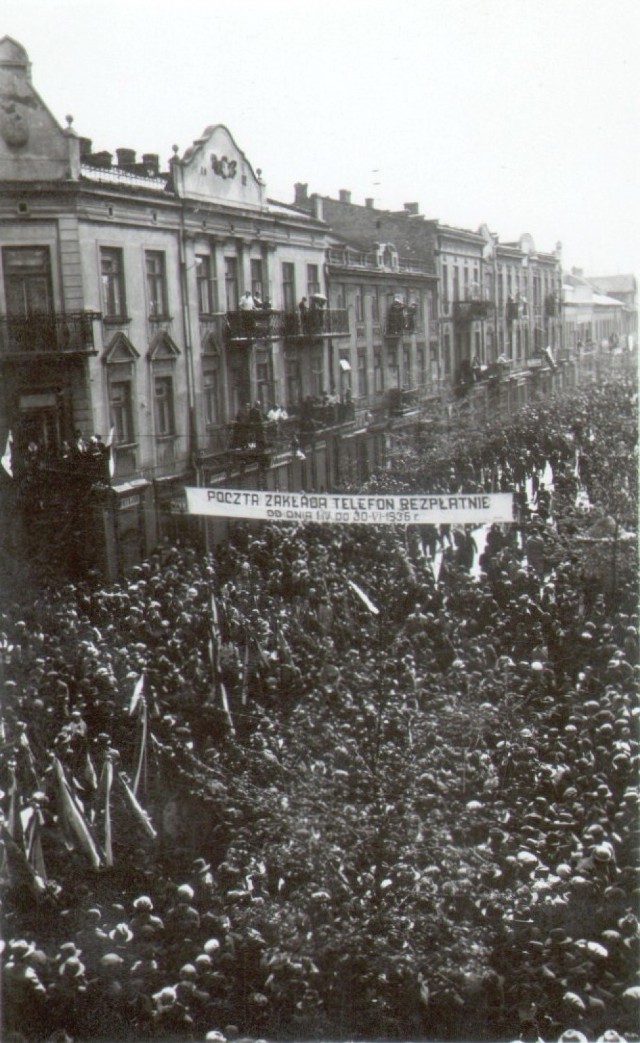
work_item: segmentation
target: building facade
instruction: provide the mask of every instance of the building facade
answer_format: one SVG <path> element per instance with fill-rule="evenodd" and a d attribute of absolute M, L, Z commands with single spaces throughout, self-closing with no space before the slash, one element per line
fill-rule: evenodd
<path fill-rule="evenodd" d="M 291 413 L 300 412 L 306 396 L 330 385 L 331 346 L 348 333 L 345 317 L 325 307 L 313 326 L 303 325 L 298 305 L 301 294 L 324 296 L 327 227 L 312 216 L 268 200 L 262 179 L 223 125 L 211 126 L 181 157 L 176 150 L 165 171 L 151 153 L 138 162 L 132 149 L 97 152 L 69 126 L 61 129 L 33 87 L 28 57 L 21 45 L 6 37 L 0 43 L 0 95 L 16 113 L 0 125 L 1 228 L 0 233 L 0 359 L 2 370 L 0 438 L 11 436 L 11 465 L 23 533 L 54 539 L 62 529 L 54 520 L 62 514 L 84 547 L 88 528 L 95 534 L 96 565 L 115 575 L 176 529 L 177 491 L 211 461 L 223 457 L 227 471 L 264 462 L 265 439 L 249 440 L 247 416 L 252 407 L 263 417 L 273 405 L 284 402 Z M 101 453 L 111 458 L 109 479 L 95 481 Z M 90 447 L 98 462 L 84 469 Z M 75 502 L 68 501 L 70 483 L 76 490 Z"/>
<path fill-rule="evenodd" d="M 293 203 L 270 200 L 261 176 L 223 124 L 210 125 L 182 155 L 177 147 L 168 161 L 127 148 L 95 152 L 91 140 L 59 125 L 33 87 L 29 58 L 21 44 L 6 36 L 0 42 L 0 441 L 4 448 L 0 473 L 0 508 L 8 553 L 19 553 L 42 568 L 57 557 L 80 574 L 92 566 L 113 579 L 164 540 L 202 532 L 201 523 L 184 515 L 184 484 L 219 484 L 312 490 L 360 482 L 384 463 L 411 426 L 448 412 L 457 397 L 486 412 L 515 406 L 580 378 L 573 362 L 580 340 L 601 345 L 618 333 L 637 331 L 636 286 L 618 285 L 618 297 L 575 286 L 562 297 L 561 250 L 543 254 L 526 234 L 516 243 L 502 243 L 485 225 L 473 232 L 424 218 L 416 202 L 394 212 L 353 202 L 345 190 L 334 200 L 296 184 Z M 227 527 L 216 523 L 214 537 L 223 538 Z"/>

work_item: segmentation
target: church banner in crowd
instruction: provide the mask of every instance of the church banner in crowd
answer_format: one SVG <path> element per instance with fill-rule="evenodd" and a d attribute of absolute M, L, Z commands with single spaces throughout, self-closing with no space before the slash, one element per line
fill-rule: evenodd
<path fill-rule="evenodd" d="M 417 524 L 486 524 L 513 522 L 513 498 L 511 493 L 406 494 L 402 495 L 286 492 L 185 487 L 188 514 L 218 517 L 297 522 L 400 525 Z"/>

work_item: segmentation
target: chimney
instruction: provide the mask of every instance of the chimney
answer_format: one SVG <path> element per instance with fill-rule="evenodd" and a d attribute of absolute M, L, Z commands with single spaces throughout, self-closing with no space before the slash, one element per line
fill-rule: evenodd
<path fill-rule="evenodd" d="M 419 202 L 409 202 L 404 204 L 404 208 L 405 212 L 412 216 L 419 216 Z"/>
<path fill-rule="evenodd" d="M 159 154 L 148 153 L 144 153 L 142 157 L 142 162 L 146 170 L 146 173 L 151 176 L 156 176 L 159 172 Z"/>
<path fill-rule="evenodd" d="M 351 192 L 347 190 L 341 189 L 339 192 L 339 202 L 344 203 L 351 204 Z"/>
<path fill-rule="evenodd" d="M 103 168 L 110 168 L 112 164 L 112 154 L 107 151 L 102 151 L 97 153 L 92 154 L 88 158 L 92 166 Z"/>
<path fill-rule="evenodd" d="M 367 208 L 372 209 L 374 208 L 374 198 L 370 197 L 369 197 L 365 199 L 365 204 Z"/>
<path fill-rule="evenodd" d="M 294 205 L 303 207 L 308 201 L 308 184 L 304 183 L 295 183 L 294 187 L 295 191 L 295 196 Z"/>
<path fill-rule="evenodd" d="M 91 154 L 92 148 L 92 142 L 90 138 L 79 136 L 80 154 L 81 160 L 87 160 Z"/>
<path fill-rule="evenodd" d="M 118 167 L 123 168 L 135 165 L 136 161 L 136 154 L 135 150 L 124 148 L 118 148 L 116 151 Z"/>
<path fill-rule="evenodd" d="M 311 197 L 312 208 L 313 216 L 318 220 L 324 220 L 323 213 L 323 201 L 321 196 L 315 193 Z"/>

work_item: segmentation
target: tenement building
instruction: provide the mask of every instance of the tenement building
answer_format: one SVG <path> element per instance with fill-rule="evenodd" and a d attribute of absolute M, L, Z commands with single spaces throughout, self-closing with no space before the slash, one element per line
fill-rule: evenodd
<path fill-rule="evenodd" d="M 307 184 L 295 184 L 295 207 L 326 221 L 331 230 L 326 260 L 327 286 L 331 308 L 348 315 L 349 339 L 341 342 L 335 370 L 338 383 L 335 389 L 341 400 L 352 402 L 356 423 L 354 432 L 345 436 L 355 439 L 359 478 L 366 477 L 367 468 L 381 463 L 393 431 L 411 423 L 430 400 L 440 392 L 442 379 L 437 316 L 437 274 L 435 262 L 435 224 L 421 216 L 418 203 L 406 203 L 402 212 L 377 209 L 372 198 L 356 204 L 348 190 L 341 190 L 337 199 L 308 192 Z"/>
<path fill-rule="evenodd" d="M 325 306 L 326 224 L 296 209 L 268 201 L 263 181 L 224 125 L 210 126 L 181 156 L 177 147 L 165 170 L 154 153 L 138 158 L 131 148 L 94 152 L 91 141 L 58 124 L 32 85 L 29 59 L 22 46 L 6 36 L 0 43 L 0 96 L 4 104 L 0 133 L 1 222 L 0 237 L 0 363 L 2 370 L 0 437 L 6 438 L 4 500 L 19 522 L 11 529 L 32 554 L 44 547 L 50 557 L 56 545 L 82 568 L 92 563 L 115 576 L 167 535 L 176 535 L 184 481 L 210 477 L 207 468 L 228 474 L 256 466 L 263 482 L 269 446 L 266 416 L 300 413 L 312 394 L 322 395 L 334 382 L 334 344 L 347 333 L 346 316 Z M 273 479 L 285 483 L 325 483 L 324 473 L 301 474 L 310 461 L 295 445 Z M 309 317 L 298 308 L 301 297 L 309 298 Z"/>

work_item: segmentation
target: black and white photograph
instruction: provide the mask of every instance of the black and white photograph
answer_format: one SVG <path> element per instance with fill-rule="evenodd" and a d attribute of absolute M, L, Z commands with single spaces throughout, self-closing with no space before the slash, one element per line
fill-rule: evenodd
<path fill-rule="evenodd" d="M 2 0 L 0 27 L 0 1037 L 4 1043 L 640 1043 L 640 671 L 638 534 L 639 6 L 636 0 L 243 0 Z"/>

